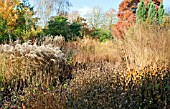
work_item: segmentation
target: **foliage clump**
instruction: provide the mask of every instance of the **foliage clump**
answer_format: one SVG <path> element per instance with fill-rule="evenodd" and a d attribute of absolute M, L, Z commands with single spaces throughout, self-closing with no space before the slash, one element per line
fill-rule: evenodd
<path fill-rule="evenodd" d="M 1 29 L 0 38 L 0 43 L 3 43 L 8 42 L 12 40 L 16 40 L 18 38 L 23 41 L 26 41 L 31 35 L 32 31 L 35 31 L 37 28 L 37 24 L 38 18 L 34 17 L 33 19 L 33 17 L 35 14 L 33 7 L 32 8 L 28 1 L 24 0 L 20 1 L 19 0 L 15 0 L 13 1 L 9 0 L 5 2 L 1 1 L 0 4 L 1 9 L 0 13 L 1 23 L 0 28 L 3 28 Z M 32 36 L 35 37 L 36 35 Z"/>
<path fill-rule="evenodd" d="M 79 24 L 75 22 L 74 22 L 70 24 L 69 23 L 67 20 L 67 18 L 61 16 L 57 16 L 53 18 L 51 18 L 53 19 L 49 21 L 46 29 L 44 29 L 44 34 L 47 35 L 54 35 L 52 36 L 58 35 L 59 37 L 59 35 L 63 36 L 66 41 L 72 40 L 76 40 L 76 37 L 80 36 L 80 24 Z"/>

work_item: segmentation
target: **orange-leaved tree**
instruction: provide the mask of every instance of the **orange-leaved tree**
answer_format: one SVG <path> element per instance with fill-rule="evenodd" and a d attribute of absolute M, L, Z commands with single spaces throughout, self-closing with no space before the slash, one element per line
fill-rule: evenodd
<path fill-rule="evenodd" d="M 117 24 L 114 24 L 112 28 L 112 33 L 115 37 L 120 38 L 125 38 L 123 37 L 124 31 L 125 30 L 127 29 L 135 23 L 136 17 L 135 19 L 137 6 L 140 1 L 141 0 L 124 0 L 120 3 L 119 8 L 119 10 L 117 15 L 119 19 Z M 157 9 L 158 9 L 159 6 L 162 1 L 163 0 L 151 0 L 154 2 L 156 10 Z M 144 0 L 145 5 L 147 6 L 150 0 Z"/>

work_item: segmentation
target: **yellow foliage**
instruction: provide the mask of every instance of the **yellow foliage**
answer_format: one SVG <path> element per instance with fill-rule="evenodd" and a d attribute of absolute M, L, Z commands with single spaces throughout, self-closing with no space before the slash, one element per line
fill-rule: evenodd
<path fill-rule="evenodd" d="M 0 0 L 0 15 L 7 23 L 7 24 L 10 28 L 11 30 L 13 26 L 16 25 L 16 21 L 17 17 L 15 9 L 14 11 L 15 6 L 20 2 L 17 0 L 7 0 L 3 1 L 5 0 Z"/>

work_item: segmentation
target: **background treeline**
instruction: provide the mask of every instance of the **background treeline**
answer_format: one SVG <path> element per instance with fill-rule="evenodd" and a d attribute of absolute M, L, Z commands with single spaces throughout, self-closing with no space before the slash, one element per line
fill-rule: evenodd
<path fill-rule="evenodd" d="M 48 7 L 51 3 L 48 4 L 44 3 L 45 9 L 39 10 L 41 6 L 38 2 L 35 7 L 35 8 L 31 6 L 27 0 L 23 0 L 21 1 L 17 0 L 15 1 L 9 1 L 5 2 L 1 1 L 1 5 L 2 7 L 0 15 L 1 17 L 1 22 L 0 26 L 1 30 L 0 41 L 3 42 L 8 42 L 9 39 L 14 40 L 19 39 L 23 42 L 30 39 L 33 40 L 33 39 L 43 37 L 47 35 L 54 35 L 52 36 L 60 35 L 64 37 L 66 41 L 76 40 L 77 38 L 90 37 L 104 41 L 109 39 L 113 39 L 114 37 L 121 36 L 121 34 L 124 34 L 124 30 L 129 27 L 133 25 L 133 23 L 137 22 L 154 23 L 164 24 L 165 25 L 168 21 L 169 17 L 167 17 L 169 12 L 164 10 L 163 3 L 158 1 L 142 1 L 138 4 L 139 1 L 131 1 L 131 3 L 134 2 L 134 4 L 128 5 L 127 9 L 125 5 L 121 5 L 126 2 L 124 0 L 120 5 L 119 10 L 116 17 L 116 12 L 113 8 L 106 11 L 99 7 L 94 7 L 83 17 L 79 15 L 78 11 L 70 12 L 63 7 L 71 7 L 71 3 L 66 5 L 65 0 L 60 3 L 53 1 L 53 5 L 54 3 L 59 8 L 56 15 L 50 17 L 51 14 L 48 13 L 53 9 Z M 41 12 L 42 10 L 46 10 L 45 12 Z M 48 9 L 49 12 L 47 13 Z M 42 17 L 45 16 L 46 18 Z M 62 5 L 62 7 L 59 6 Z"/>
<path fill-rule="evenodd" d="M 68 10 L 60 9 L 58 11 L 57 15 L 49 17 L 50 16 L 46 12 L 42 12 L 39 10 L 33 7 L 29 4 L 29 1 L 25 0 L 19 1 L 21 0 L 16 0 L 14 1 L 1 1 L 1 9 L 2 7 L 0 14 L 1 18 L 1 22 L 0 26 L 1 30 L 0 37 L 0 41 L 1 43 L 5 42 L 9 42 L 9 39 L 14 40 L 19 39 L 23 42 L 30 39 L 32 40 L 36 38 L 42 37 L 48 35 L 60 35 L 64 37 L 66 41 L 72 40 L 76 40 L 78 38 L 82 38 L 85 36 L 93 37 L 102 41 L 113 38 L 111 34 L 111 27 L 112 23 L 116 22 L 116 17 L 115 10 L 111 9 L 107 11 L 103 11 L 102 8 L 98 7 L 94 7 L 87 15 L 86 19 L 80 16 L 78 12 L 76 11 L 68 14 Z M 45 19 L 42 19 L 41 13 L 45 13 L 46 17 Z M 36 4 L 39 6 L 34 6 L 40 8 L 42 4 Z M 43 5 L 48 9 L 45 10 L 51 10 L 49 9 L 44 5 L 49 5 L 50 4 L 45 4 Z M 64 5 L 64 0 L 60 2 Z"/>

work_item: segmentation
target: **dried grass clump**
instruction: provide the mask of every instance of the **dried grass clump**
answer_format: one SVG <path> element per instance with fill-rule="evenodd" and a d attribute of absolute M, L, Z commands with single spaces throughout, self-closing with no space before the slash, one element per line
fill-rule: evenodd
<path fill-rule="evenodd" d="M 72 78 L 72 69 L 70 65 L 67 65 L 67 61 L 65 57 L 65 54 L 61 51 L 59 47 L 53 46 L 51 44 L 47 44 L 39 46 L 35 44 L 31 45 L 30 42 L 26 42 L 22 44 L 14 43 L 14 45 L 9 45 L 7 44 L 1 45 L 0 50 L 0 62 L 1 60 L 0 67 L 0 75 L 2 83 L 2 87 L 7 91 L 8 94 L 8 90 L 11 90 L 18 91 L 28 87 L 32 89 L 35 87 L 39 87 L 39 89 L 41 89 L 45 90 L 51 86 L 57 86 L 59 85 L 68 79 Z M 11 89 L 8 89 L 8 85 L 11 88 Z"/>
<path fill-rule="evenodd" d="M 97 40 L 92 39 L 88 38 L 84 38 L 84 39 L 77 41 L 76 45 L 75 43 L 76 52 L 74 57 L 73 58 L 74 62 L 83 63 L 99 63 L 105 61 L 110 62 L 114 62 L 118 60 L 119 60 L 119 58 L 116 44 L 112 41 L 100 42 Z"/>
<path fill-rule="evenodd" d="M 10 45 L 6 44 L 5 45 L 1 45 L 1 65 L 1 69 L 3 70 L 2 74 L 3 72 L 4 77 L 8 77 L 8 75 L 11 78 L 5 78 L 7 79 L 8 79 L 12 78 L 13 76 L 9 74 L 14 73 L 13 75 L 19 74 L 20 73 L 22 75 L 31 71 L 28 70 L 32 70 L 38 68 L 45 68 L 49 65 L 54 63 L 58 63 L 60 61 L 64 61 L 65 59 L 64 55 L 60 49 L 59 47 L 53 47 L 51 44 L 38 46 L 36 44 L 32 45 L 28 42 L 25 43 L 21 44 Z M 53 67 L 55 67 L 54 65 Z M 57 69 L 56 70 L 57 72 Z"/>
<path fill-rule="evenodd" d="M 64 38 L 61 36 L 46 36 L 41 39 L 41 40 L 44 45 L 53 44 L 51 45 L 59 47 L 63 46 L 64 42 Z"/>
<path fill-rule="evenodd" d="M 138 25 L 135 27 L 129 30 L 126 35 L 126 38 L 121 45 L 122 47 L 122 52 L 121 57 L 123 57 L 126 62 L 128 69 L 130 69 L 134 67 L 136 67 L 140 69 L 142 69 L 146 66 L 155 64 L 158 62 L 164 62 L 168 64 L 169 62 L 170 56 L 169 58 L 170 48 L 169 50 L 170 42 L 169 29 L 165 27 L 163 27 L 156 25 L 150 25 L 146 24 L 148 25 Z"/>
<path fill-rule="evenodd" d="M 35 43 L 32 45 L 29 41 L 22 44 L 19 44 L 18 41 L 17 41 L 12 44 L 8 44 L 0 45 L 0 80 L 0 93 L 1 91 L 0 98 L 0 102 L 5 105 L 9 108 L 13 108 L 10 106 L 12 106 L 13 100 L 12 101 L 13 96 L 18 96 L 22 95 L 23 97 L 21 98 L 27 99 L 25 94 L 30 94 L 28 93 L 34 92 L 35 89 L 40 90 L 52 90 L 54 86 L 55 87 L 58 87 L 67 80 L 71 78 L 72 74 L 71 75 L 72 70 L 71 66 L 67 65 L 67 61 L 65 55 L 60 49 L 60 48 L 55 45 L 45 43 L 39 46 Z M 18 101 L 21 101 L 20 98 L 16 100 Z M 25 93 L 24 90 L 28 90 Z M 15 99 L 14 102 L 16 102 L 16 101 Z"/>

